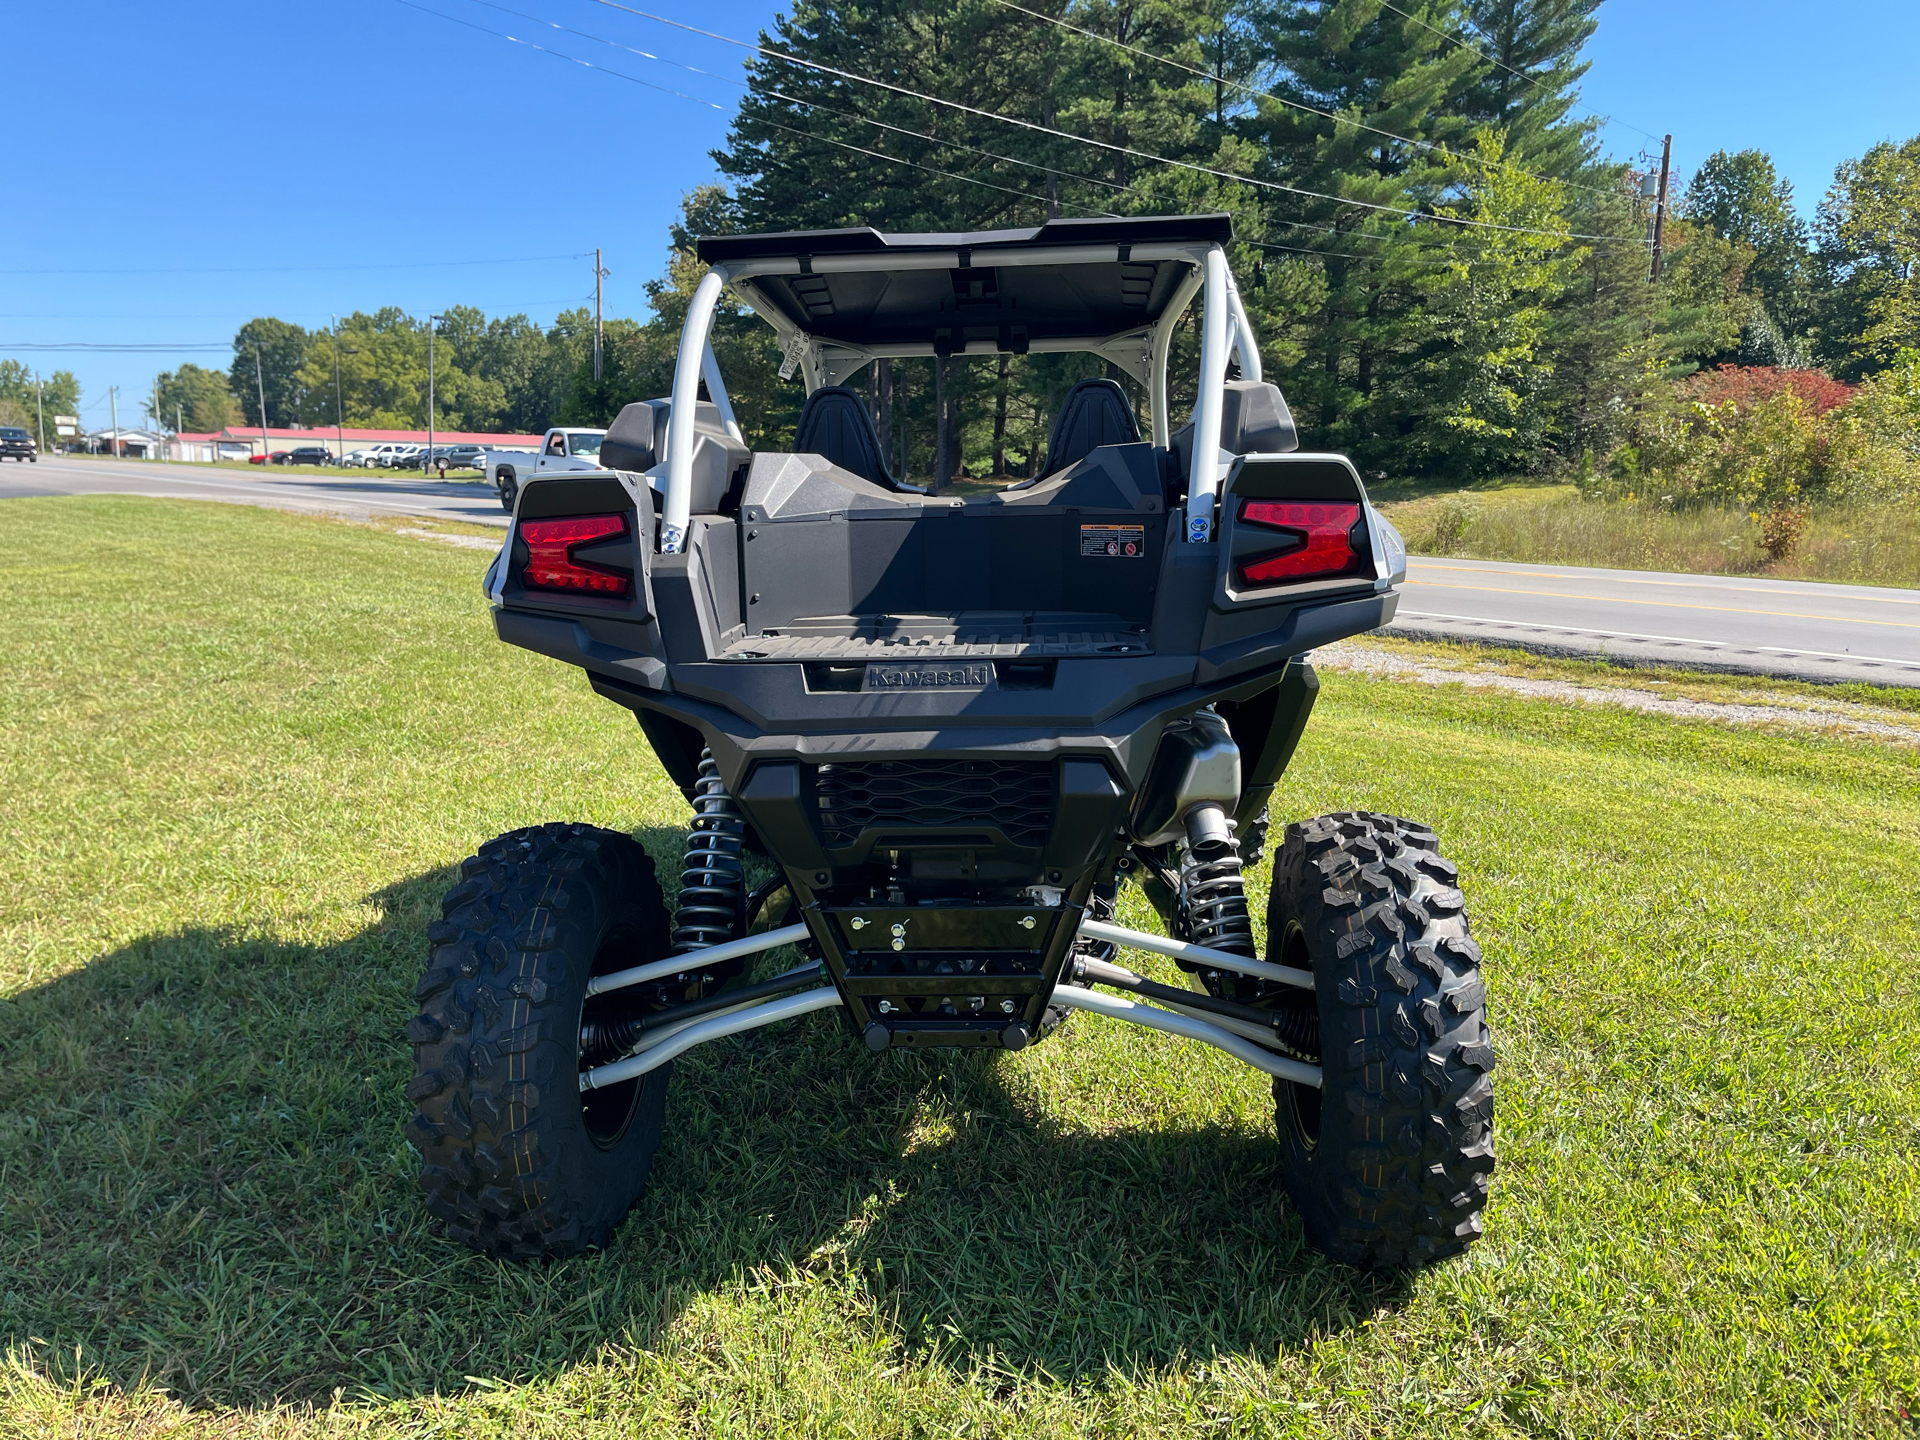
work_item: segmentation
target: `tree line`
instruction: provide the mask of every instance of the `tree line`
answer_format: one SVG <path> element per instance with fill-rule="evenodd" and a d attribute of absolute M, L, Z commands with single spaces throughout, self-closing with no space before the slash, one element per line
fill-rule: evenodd
<path fill-rule="evenodd" d="M 666 393 L 702 233 L 866 225 L 898 231 L 1028 227 L 1054 216 L 1228 211 L 1235 219 L 1234 262 L 1270 373 L 1287 393 L 1308 446 L 1348 451 L 1372 475 L 1463 480 L 1586 465 L 1613 452 L 1682 376 L 1727 364 L 1819 369 L 1851 383 L 1883 372 L 1920 338 L 1920 140 L 1881 145 L 1841 166 L 1810 227 L 1764 153 L 1716 152 L 1673 197 L 1658 280 L 1651 279 L 1645 166 L 1609 156 L 1576 101 L 1599 0 L 1069 0 L 802 0 L 762 40 L 794 59 L 759 56 L 717 162 L 723 181 L 686 196 L 667 273 L 649 286 L 650 316 L 608 322 L 602 379 L 593 380 L 589 317 L 571 310 L 548 326 L 456 307 L 435 336 L 438 423 L 471 431 L 607 421 L 624 402 Z M 389 309 L 349 317 L 334 334 L 261 318 L 242 328 L 227 376 L 186 366 L 163 377 L 202 429 L 223 412 L 256 420 L 255 345 L 271 419 L 418 428 L 426 422 L 426 322 Z M 945 413 L 934 414 L 934 361 L 893 363 L 887 389 L 888 442 L 907 473 L 926 476 L 942 443 L 967 474 L 1024 474 L 1064 389 L 1100 365 L 1077 357 L 1000 356 L 947 361 Z M 738 307 L 723 313 L 716 342 L 749 438 L 767 444 L 788 433 L 803 400 L 798 380 L 780 381 L 772 331 Z"/>

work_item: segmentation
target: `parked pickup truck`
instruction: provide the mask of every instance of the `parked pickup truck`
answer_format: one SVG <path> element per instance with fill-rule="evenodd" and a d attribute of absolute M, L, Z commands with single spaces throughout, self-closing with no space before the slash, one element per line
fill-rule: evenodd
<path fill-rule="evenodd" d="M 498 492 L 504 509 L 512 514 L 521 481 L 536 474 L 564 471 L 596 470 L 601 468 L 600 451 L 606 430 L 594 428 L 559 427 L 548 430 L 537 453 L 508 450 L 487 450 L 479 457 L 477 462 L 483 474 Z"/>

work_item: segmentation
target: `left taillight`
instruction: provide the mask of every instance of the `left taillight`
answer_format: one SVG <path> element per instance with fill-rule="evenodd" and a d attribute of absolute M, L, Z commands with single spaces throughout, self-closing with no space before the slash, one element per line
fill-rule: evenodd
<path fill-rule="evenodd" d="M 1347 502 L 1293 501 L 1251 499 L 1243 501 L 1239 516 L 1241 523 L 1275 531 L 1279 547 L 1249 557 L 1235 567 L 1240 587 L 1249 588 L 1367 573 L 1365 539 L 1360 504 Z"/>
<path fill-rule="evenodd" d="M 626 536 L 628 529 L 623 513 L 520 521 L 517 535 L 526 545 L 530 555 L 522 570 L 521 583 L 528 589 L 594 594 L 622 598 L 632 594 L 632 576 L 576 554 L 581 547 Z"/>

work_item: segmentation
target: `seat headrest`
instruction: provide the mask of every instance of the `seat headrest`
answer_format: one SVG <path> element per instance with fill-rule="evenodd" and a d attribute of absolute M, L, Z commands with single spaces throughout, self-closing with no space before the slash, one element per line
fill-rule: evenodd
<path fill-rule="evenodd" d="M 797 427 L 793 448 L 796 453 L 820 455 L 835 466 L 889 489 L 913 489 L 901 486 L 892 476 L 876 429 L 864 398 L 847 386 L 821 387 L 810 395 Z"/>
<path fill-rule="evenodd" d="M 600 461 L 607 468 L 639 472 L 649 470 L 658 462 L 655 402 L 639 401 L 626 405 L 608 428 L 602 446 Z"/>
<path fill-rule="evenodd" d="M 1105 445 L 1137 443 L 1141 439 L 1133 411 L 1121 386 L 1109 378 L 1081 380 L 1068 392 L 1050 430 L 1045 461 L 1037 473 L 1050 475 L 1079 462 L 1095 449 Z"/>
<path fill-rule="evenodd" d="M 1222 447 L 1235 455 L 1285 453 L 1299 449 L 1297 429 L 1289 408 L 1279 388 L 1268 381 L 1228 381 L 1224 387 L 1222 423 Z"/>

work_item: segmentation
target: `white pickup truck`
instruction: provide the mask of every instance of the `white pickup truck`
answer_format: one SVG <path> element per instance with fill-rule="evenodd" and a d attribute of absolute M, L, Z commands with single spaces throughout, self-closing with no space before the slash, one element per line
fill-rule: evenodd
<path fill-rule="evenodd" d="M 484 476 L 496 488 L 504 509 L 512 514 L 521 482 L 535 474 L 562 471 L 595 470 L 601 468 L 600 451 L 606 431 L 598 428 L 556 427 L 547 432 L 537 452 L 493 449 L 482 452 L 477 462 Z"/>

